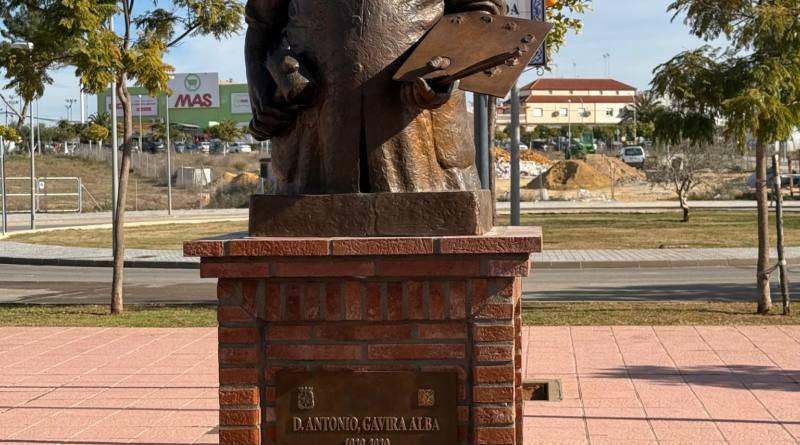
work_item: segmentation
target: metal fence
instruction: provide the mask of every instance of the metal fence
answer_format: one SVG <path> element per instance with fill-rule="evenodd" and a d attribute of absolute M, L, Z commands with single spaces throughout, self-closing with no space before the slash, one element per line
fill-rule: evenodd
<path fill-rule="evenodd" d="M 36 179 L 34 198 L 36 213 L 81 213 L 83 209 L 83 192 L 84 188 L 80 177 L 41 177 Z M 7 190 L 2 190 L 2 181 L 0 181 L 0 193 L 6 193 L 8 208 L 5 210 L 9 213 L 20 212 L 18 213 L 30 212 L 31 194 L 30 177 L 8 177 L 5 182 Z"/>

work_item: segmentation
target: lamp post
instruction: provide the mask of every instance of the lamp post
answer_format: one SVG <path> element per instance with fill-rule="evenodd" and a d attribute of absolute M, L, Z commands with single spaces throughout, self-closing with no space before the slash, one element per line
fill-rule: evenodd
<path fill-rule="evenodd" d="M 567 138 L 568 138 L 566 151 L 565 155 L 568 159 L 571 152 L 572 131 L 571 133 L 571 103 L 572 103 L 571 99 L 567 99 L 568 106 L 567 110 L 568 124 L 568 133 Z"/>
<path fill-rule="evenodd" d="M 35 207 L 36 195 L 35 159 L 35 140 L 33 108 L 35 98 L 34 96 L 30 102 L 31 109 L 30 113 L 30 190 L 31 194 L 30 199 L 31 206 L 30 215 L 30 229 L 35 230 L 35 215 L 36 211 Z M 11 48 L 26 51 L 31 51 L 35 48 L 32 42 L 15 42 L 10 45 Z"/>
<path fill-rule="evenodd" d="M 77 100 L 73 98 L 69 99 L 65 99 L 65 106 L 67 110 L 67 120 L 72 123 L 72 112 L 73 104 L 77 102 Z"/>
<path fill-rule="evenodd" d="M 143 149 L 143 136 L 142 113 L 142 95 L 137 95 L 138 102 L 137 107 L 138 107 L 139 129 L 139 152 L 141 153 Z"/>
<path fill-rule="evenodd" d="M 167 162 L 167 174 L 168 196 L 168 215 L 172 216 L 172 183 L 171 176 L 172 170 L 171 165 L 170 122 L 169 118 L 170 98 L 170 94 L 166 92 L 165 97 L 166 108 L 165 106 L 166 128 L 166 140 Z M 170 74 L 169 79 L 173 81 L 174 76 Z"/>
<path fill-rule="evenodd" d="M 7 228 L 8 223 L 7 220 L 7 205 L 6 182 L 6 175 L 4 158 L 5 148 L 4 138 L 0 134 L 0 174 L 2 177 L 2 182 L 0 185 L 2 188 L 2 234 L 5 235 L 8 229 Z"/>

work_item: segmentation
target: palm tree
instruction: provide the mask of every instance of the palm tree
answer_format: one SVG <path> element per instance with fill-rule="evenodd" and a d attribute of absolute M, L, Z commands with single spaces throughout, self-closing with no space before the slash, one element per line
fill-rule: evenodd
<path fill-rule="evenodd" d="M 105 128 L 110 132 L 112 124 L 112 119 L 109 113 L 101 111 L 90 115 L 88 119 L 89 123 L 98 125 Z"/>
<path fill-rule="evenodd" d="M 634 124 L 634 119 L 639 123 L 653 123 L 657 115 L 663 106 L 658 95 L 653 91 L 644 91 L 636 96 L 633 106 L 627 107 L 624 110 L 621 117 L 621 125 Z"/>

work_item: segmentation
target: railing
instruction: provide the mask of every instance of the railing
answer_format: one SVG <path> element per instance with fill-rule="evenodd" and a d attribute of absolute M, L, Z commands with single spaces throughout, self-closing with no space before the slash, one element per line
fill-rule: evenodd
<path fill-rule="evenodd" d="M 84 210 L 82 204 L 83 198 L 83 189 L 81 177 L 41 177 L 36 179 L 34 200 L 37 213 L 80 213 Z M 0 182 L 0 193 L 6 192 L 8 206 L 7 213 L 21 213 L 30 212 L 30 200 L 31 194 L 30 177 L 9 177 L 5 180 L 7 189 L 2 191 L 2 182 Z"/>

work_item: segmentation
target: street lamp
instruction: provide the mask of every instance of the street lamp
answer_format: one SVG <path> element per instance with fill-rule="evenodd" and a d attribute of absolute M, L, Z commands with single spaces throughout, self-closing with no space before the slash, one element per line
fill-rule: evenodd
<path fill-rule="evenodd" d="M 571 103 L 572 103 L 571 99 L 567 99 L 568 106 L 567 110 L 568 124 L 568 133 L 567 138 L 568 136 L 567 146 L 565 154 L 568 159 L 571 152 L 571 143 L 572 139 L 571 124 Z"/>
<path fill-rule="evenodd" d="M 170 94 L 166 92 L 165 98 L 166 108 L 165 106 L 166 128 L 166 140 L 167 162 L 167 171 L 168 193 L 168 215 L 172 216 L 172 184 L 171 175 L 172 171 L 171 164 L 170 123 L 169 117 L 170 99 Z M 174 80 L 175 76 L 173 75 L 169 75 L 169 80 Z"/>
<path fill-rule="evenodd" d="M 72 113 L 73 104 L 77 102 L 77 100 L 73 98 L 69 99 L 65 99 L 65 106 L 67 110 L 67 120 L 72 123 L 72 116 L 71 111 Z"/>
<path fill-rule="evenodd" d="M 142 94 L 137 95 L 138 104 L 137 105 L 138 109 L 139 127 L 139 152 L 141 153 L 143 149 L 143 139 L 142 132 L 143 134 L 142 115 Z"/>
<path fill-rule="evenodd" d="M 31 206 L 30 215 L 30 229 L 35 231 L 36 208 L 35 210 L 36 192 L 35 161 L 35 140 L 33 108 L 33 101 L 31 101 L 30 124 L 30 190 L 31 194 L 30 199 Z M 32 51 L 35 45 L 31 42 L 14 42 L 9 46 L 13 49 L 28 51 Z M 31 99 L 35 101 L 35 97 Z"/>

